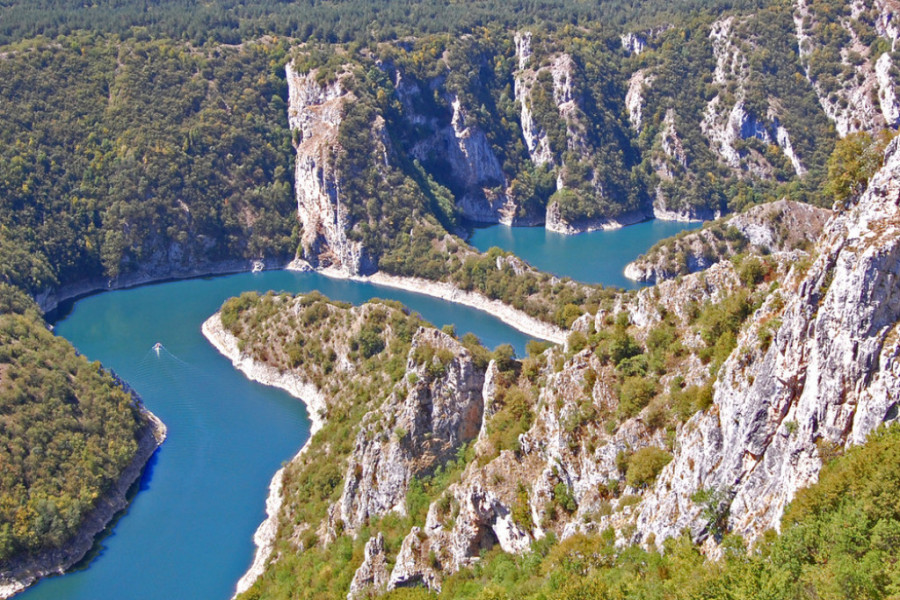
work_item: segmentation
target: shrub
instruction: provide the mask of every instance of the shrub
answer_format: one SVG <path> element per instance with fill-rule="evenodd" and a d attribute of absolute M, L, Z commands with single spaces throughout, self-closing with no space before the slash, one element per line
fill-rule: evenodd
<path fill-rule="evenodd" d="M 650 403 L 657 392 L 656 384 L 652 381 L 641 377 L 627 377 L 620 387 L 618 413 L 621 418 L 629 418 L 634 416 Z"/>
<path fill-rule="evenodd" d="M 755 257 L 749 257 L 742 261 L 738 269 L 738 276 L 742 283 L 747 286 L 754 286 L 763 280 L 765 273 L 765 269 L 761 260 Z"/>
<path fill-rule="evenodd" d="M 636 451 L 631 457 L 628 463 L 628 467 L 626 473 L 626 482 L 629 486 L 639 488 L 645 488 L 651 485 L 661 471 L 673 458 L 671 454 L 657 447 L 649 446 Z"/>

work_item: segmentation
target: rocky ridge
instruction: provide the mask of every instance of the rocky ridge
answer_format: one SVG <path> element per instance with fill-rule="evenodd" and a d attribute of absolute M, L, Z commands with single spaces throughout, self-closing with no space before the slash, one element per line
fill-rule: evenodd
<path fill-rule="evenodd" d="M 636 281 L 652 283 L 703 270 L 720 261 L 745 251 L 758 255 L 808 248 L 817 240 L 831 211 L 806 204 L 784 200 L 755 206 L 744 212 L 709 224 L 699 231 L 684 234 L 658 244 L 647 253 L 626 266 L 624 275 Z"/>
<path fill-rule="evenodd" d="M 471 354 L 455 339 L 435 329 L 420 328 L 415 334 L 406 366 L 406 379 L 410 384 L 409 388 L 396 390 L 380 409 L 364 416 L 356 437 L 355 447 L 348 461 L 342 496 L 332 507 L 328 518 L 330 523 L 341 521 L 344 530 L 354 532 L 371 518 L 392 511 L 405 515 L 405 499 L 411 480 L 417 476 L 428 475 L 438 466 L 453 458 L 460 447 L 475 438 L 482 420 L 484 371 L 476 365 Z"/>
<path fill-rule="evenodd" d="M 413 584 L 439 589 L 446 575 L 477 563 L 483 549 L 498 546 L 509 553 L 524 553 L 533 541 L 552 533 L 558 538 L 613 529 L 621 545 L 639 541 L 652 546 L 687 529 L 713 553 L 719 524 L 751 541 L 778 525 L 782 510 L 797 490 L 815 481 L 824 454 L 864 441 L 875 426 L 897 419 L 896 398 L 900 397 L 900 336 L 896 335 L 900 313 L 900 149 L 892 142 L 883 167 L 855 206 L 830 218 L 812 253 L 778 246 L 786 241 L 765 229 L 747 229 L 754 242 L 774 245 L 763 259 L 771 270 L 752 293 L 757 300 L 699 411 L 682 423 L 665 425 L 658 400 L 629 409 L 621 389 L 623 362 L 616 368 L 603 357 L 610 330 L 625 331 L 649 351 L 662 330 L 672 326 L 684 351 L 674 350 L 656 389 L 699 389 L 712 383 L 701 349 L 706 335 L 695 323 L 697 307 L 725 306 L 745 285 L 731 261 L 720 261 L 705 270 L 624 296 L 575 322 L 566 350 L 557 347 L 532 360 L 527 377 L 495 362 L 475 377 L 465 377 L 466 352 L 453 339 L 433 330 L 419 330 L 414 345 L 430 344 L 450 350 L 441 360 L 436 352 L 423 366 L 410 349 L 404 380 L 417 382 L 363 419 L 347 468 L 342 493 L 318 531 L 325 537 L 352 533 L 368 518 L 404 510 L 403 499 L 410 479 L 466 440 L 473 441 L 475 456 L 456 481 L 431 503 L 424 522 L 411 528 L 394 555 L 373 531 L 354 579 L 351 597 Z M 497 426 L 511 403 L 522 402 L 530 416 L 511 448 L 500 443 Z M 657 460 L 658 476 L 646 479 L 631 468 L 635 460 Z M 404 444 L 423 448 L 427 442 L 447 452 L 417 452 L 400 462 Z M 791 215 L 790 203 L 756 209 Z M 438 406 L 453 406 L 456 413 L 450 420 L 435 420 L 435 414 L 452 415 Z M 429 381 L 428 364 L 441 375 Z"/>
<path fill-rule="evenodd" d="M 674 460 L 663 472 L 653 492 L 645 498 L 637 522 L 640 540 L 676 535 L 683 527 L 690 527 L 695 536 L 702 536 L 709 523 L 704 522 L 691 498 L 699 489 L 713 489 L 722 496 L 721 508 L 730 529 L 752 540 L 767 529 L 777 527 L 784 507 L 798 489 L 814 482 L 826 452 L 863 442 L 875 427 L 897 419 L 897 400 L 900 396 L 900 338 L 897 334 L 900 309 L 900 150 L 895 140 L 887 150 L 884 167 L 870 180 L 869 188 L 854 207 L 831 218 L 816 249 L 817 258 L 807 272 L 800 264 L 793 269 L 781 292 L 775 292 L 745 327 L 738 341 L 739 348 L 725 364 L 716 385 L 712 408 L 692 418 L 680 439 Z M 770 345 L 761 340 L 760 332 L 766 325 L 773 329 Z"/>
<path fill-rule="evenodd" d="M 884 127 L 896 127 L 900 122 L 900 108 L 896 93 L 897 84 L 900 80 L 894 67 L 896 45 L 900 31 L 897 26 L 900 12 L 896 4 L 888 0 L 856 0 L 847 4 L 837 22 L 841 30 L 839 34 L 847 40 L 839 50 L 839 56 L 833 57 L 826 46 L 828 38 L 834 36 L 834 31 L 829 32 L 818 13 L 820 8 L 817 2 L 808 0 L 795 0 L 794 20 L 800 56 L 804 64 L 806 75 L 814 87 L 823 110 L 834 123 L 841 136 L 860 130 L 872 133 Z M 873 28 L 873 33 L 887 43 L 889 50 L 880 52 L 875 45 L 861 39 L 860 32 Z"/>
<path fill-rule="evenodd" d="M 289 94 L 288 120 L 291 129 L 295 134 L 294 143 L 297 155 L 295 163 L 295 191 L 298 215 L 303 226 L 302 243 L 305 258 L 317 266 L 337 266 L 352 273 L 372 272 L 373 266 L 360 242 L 348 239 L 350 224 L 346 206 L 341 207 L 341 178 L 337 170 L 338 154 L 341 150 L 338 138 L 345 104 L 353 102 L 353 94 L 342 87 L 342 81 L 350 75 L 341 73 L 333 82 L 319 82 L 317 69 L 300 74 L 288 63 L 286 70 Z M 389 151 L 383 127 L 383 119 L 372 124 L 372 136 L 381 142 L 382 161 L 386 162 Z"/>
<path fill-rule="evenodd" d="M 736 348 L 721 369 L 708 409 L 702 410 L 676 431 L 673 460 L 646 491 L 629 487 L 615 509 L 603 489 L 620 475 L 617 457 L 647 446 L 667 447 L 648 426 L 653 411 L 647 409 L 609 434 L 592 419 L 577 422 L 589 370 L 596 371 L 589 397 L 597 408 L 617 402 L 591 352 L 576 353 L 542 388 L 534 425 L 519 438 L 519 451 L 505 451 L 482 467 L 475 461 L 448 491 L 454 511 L 447 516 L 440 501 L 431 506 L 425 527 L 411 532 L 404 542 L 389 582 L 394 586 L 417 582 L 438 590 L 442 575 L 473 564 L 483 544 L 498 544 L 507 552 L 519 552 L 551 529 L 561 537 L 613 527 L 622 542 L 658 543 L 689 528 L 695 539 L 707 539 L 714 549 L 714 529 L 697 492 L 705 492 L 725 527 L 752 542 L 766 530 L 778 526 L 781 513 L 797 490 L 814 482 L 824 453 L 862 442 L 875 427 L 898 418 L 896 401 L 900 384 L 900 339 L 897 335 L 900 306 L 897 282 L 900 270 L 900 154 L 896 141 L 888 151 L 885 167 L 871 181 L 869 190 L 854 208 L 829 220 L 810 269 L 804 273 L 804 252 L 791 251 L 771 254 L 786 285 L 771 294 L 741 330 Z M 692 289 L 714 302 L 742 286 L 728 261 L 677 282 L 671 279 L 594 317 L 599 323 L 618 310 L 627 310 L 633 325 L 649 332 L 663 314 L 688 315 Z M 682 377 L 703 381 L 702 364 L 681 367 Z M 560 507 L 558 496 L 571 494 L 570 514 Z"/>

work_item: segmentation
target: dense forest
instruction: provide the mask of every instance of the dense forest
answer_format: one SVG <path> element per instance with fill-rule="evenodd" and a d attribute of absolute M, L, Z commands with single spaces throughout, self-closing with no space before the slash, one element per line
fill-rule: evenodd
<path fill-rule="evenodd" d="M 88 4 L 77 0 L 7 0 L 0 5 L 0 44 L 41 35 L 52 38 L 79 30 L 123 34 L 135 31 L 202 44 L 208 42 L 235 44 L 267 34 L 291 37 L 299 41 L 346 42 L 369 39 L 384 40 L 428 33 L 456 33 L 491 24 L 507 28 L 538 25 L 553 28 L 564 24 L 591 25 L 601 22 L 617 24 L 656 23 L 698 10 L 717 12 L 734 9 L 752 10 L 766 3 L 762 0 L 680 0 L 662 3 L 645 0 L 633 2 L 619 0 L 587 3 L 577 0 L 536 1 L 470 0 L 455 1 L 435 0 L 339 0 L 334 2 L 265 0 L 250 3 L 232 0 L 198 3 L 191 0 L 102 0 Z"/>
<path fill-rule="evenodd" d="M 0 467 L 0 566 L 11 558 L 61 547 L 78 532 L 84 518 L 119 479 L 121 473 L 133 460 L 138 448 L 137 437 L 146 424 L 132 395 L 98 363 L 92 363 L 77 354 L 70 344 L 47 330 L 33 301 L 7 284 L 0 283 Z"/>
<path fill-rule="evenodd" d="M 239 50 L 225 47 L 195 48 L 180 42 L 129 40 L 83 33 L 71 37 L 23 42 L 8 49 L 0 63 L 0 141 L 0 262 L 4 280 L 34 293 L 46 287 L 106 274 L 112 278 L 139 265 L 158 265 L 170 269 L 185 261 L 203 263 L 232 257 L 294 254 L 294 223 L 283 73 L 286 46 L 276 43 L 247 44 Z"/>

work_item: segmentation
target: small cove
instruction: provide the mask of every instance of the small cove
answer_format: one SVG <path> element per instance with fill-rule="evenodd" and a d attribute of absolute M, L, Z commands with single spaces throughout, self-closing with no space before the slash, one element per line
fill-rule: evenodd
<path fill-rule="evenodd" d="M 524 259 L 537 268 L 561 277 L 566 276 L 579 281 L 631 289 L 639 287 L 636 283 L 626 278 L 623 273 L 625 266 L 660 240 L 675 235 L 684 230 L 698 228 L 702 224 L 659 220 L 651 220 L 617 229 L 597 231 L 570 236 L 549 231 L 542 227 L 511 227 L 499 225 L 472 228 L 469 243 L 483 252 L 494 246 L 510 251 Z"/>
<path fill-rule="evenodd" d="M 252 534 L 264 517 L 264 501 L 272 474 L 302 446 L 308 436 L 309 424 L 304 405 L 287 393 L 250 382 L 206 342 L 199 325 L 228 298 L 247 290 L 301 292 L 317 290 L 331 298 L 358 304 L 376 296 L 401 301 L 436 326 L 455 323 L 458 333 L 474 332 L 488 347 L 510 342 L 521 356 L 528 337 L 483 312 L 434 298 L 366 283 L 326 278 L 318 274 L 272 271 L 156 284 L 83 298 L 56 325 L 56 333 L 70 340 L 81 353 L 115 371 L 143 397 L 145 404 L 169 426 L 169 439 L 151 461 L 134 502 L 102 542 L 89 568 L 43 581 L 20 596 L 29 600 L 214 599 L 230 598 L 235 583 L 249 565 L 253 553 Z M 685 228 L 685 223 L 672 228 L 649 227 L 626 244 L 622 240 L 594 237 L 626 231 L 645 224 L 590 235 L 595 248 L 584 247 L 574 259 L 560 258 L 558 274 L 611 285 L 623 285 L 611 275 L 659 239 Z M 503 234 L 514 250 L 535 265 L 545 269 L 541 255 L 574 252 L 541 229 L 476 229 L 473 244 L 504 247 Z M 569 271 L 572 267 L 596 258 L 606 244 L 613 245 L 602 257 L 602 270 L 595 265 L 590 278 Z M 158 356 L 150 348 L 158 341 L 165 347 Z"/>

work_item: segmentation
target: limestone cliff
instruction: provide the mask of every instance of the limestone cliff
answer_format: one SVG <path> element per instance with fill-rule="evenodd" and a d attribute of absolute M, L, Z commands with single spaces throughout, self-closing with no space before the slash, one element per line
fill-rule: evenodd
<path fill-rule="evenodd" d="M 675 459 L 664 471 L 653 492 L 644 501 L 637 522 L 640 539 L 675 535 L 687 525 L 697 535 L 703 535 L 707 526 L 690 497 L 701 489 L 719 491 L 729 528 L 753 540 L 768 528 L 777 527 L 784 507 L 798 489 L 815 481 L 825 452 L 863 442 L 870 431 L 884 422 L 896 420 L 900 383 L 900 338 L 897 334 L 900 305 L 900 155 L 896 141 L 888 149 L 884 166 L 874 177 L 857 205 L 831 219 L 816 249 L 818 257 L 808 270 L 796 265 L 781 291 L 773 294 L 744 329 L 738 341 L 739 348 L 726 363 L 717 382 L 713 407 L 692 419 L 680 437 Z M 769 325 L 775 331 L 769 346 L 761 341 L 760 330 Z"/>
<path fill-rule="evenodd" d="M 342 82 L 347 76 L 338 76 L 333 82 L 319 82 L 317 70 L 299 74 L 289 63 L 285 69 L 289 92 L 289 124 L 294 136 L 294 145 L 296 150 L 295 173 L 295 191 L 298 215 L 303 226 L 301 243 L 303 255 L 314 266 L 333 266 L 353 274 L 370 272 L 375 268 L 361 243 L 347 238 L 352 225 L 347 207 L 341 204 L 341 177 L 337 167 L 339 153 L 343 151 L 338 137 L 345 105 L 354 101 L 353 94 L 342 87 Z M 372 136 L 380 141 L 382 160 L 387 162 L 388 146 L 383 129 L 383 120 L 372 124 Z"/>
<path fill-rule="evenodd" d="M 741 329 L 735 349 L 723 365 L 714 386 L 710 404 L 678 428 L 671 446 L 655 427 L 652 405 L 610 431 L 598 417 L 622 401 L 609 382 L 614 380 L 593 351 L 576 353 L 556 372 L 546 371 L 533 425 L 519 437 L 517 450 L 505 450 L 488 462 L 475 461 L 448 491 L 449 500 L 433 503 L 424 527 L 413 530 L 403 543 L 389 581 L 392 587 L 416 582 L 439 589 L 442 575 L 472 565 L 482 547 L 498 544 L 507 552 L 519 552 L 551 530 L 561 537 L 613 527 L 622 542 L 658 543 L 688 528 L 696 539 L 713 541 L 714 526 L 739 533 L 752 542 L 768 529 L 778 527 L 782 511 L 798 489 L 815 482 L 824 454 L 864 441 L 875 426 L 898 419 L 897 400 L 900 396 L 900 285 L 900 153 L 896 141 L 888 151 L 885 167 L 871 180 L 870 188 L 855 207 L 830 219 L 814 251 L 817 257 L 811 265 L 795 252 L 772 253 L 784 285 L 774 293 L 759 288 L 765 300 Z M 720 302 L 741 285 L 730 262 L 722 262 L 703 273 L 664 282 L 596 315 L 591 331 L 619 310 L 627 311 L 638 339 L 672 316 L 689 321 L 690 306 L 709 300 Z M 622 480 L 620 458 L 648 447 L 671 448 L 674 456 L 651 487 L 626 487 L 626 495 L 617 497 L 608 483 Z M 677 374 L 684 382 L 702 383 L 708 375 L 696 356 L 666 370 L 662 385 Z M 700 340 L 687 331 L 683 343 L 688 346 Z M 576 322 L 575 330 L 586 329 L 586 322 Z"/>
<path fill-rule="evenodd" d="M 896 127 L 900 122 L 900 110 L 896 90 L 900 77 L 893 66 L 896 59 L 894 53 L 900 32 L 897 25 L 900 13 L 896 3 L 886 0 L 854 0 L 843 5 L 836 20 L 829 6 L 814 0 L 796 0 L 794 14 L 797 41 L 806 76 L 813 85 L 823 110 L 834 123 L 840 136 L 859 130 L 874 132 L 884 127 Z M 838 48 L 834 47 L 833 39 L 839 39 L 843 42 Z"/>
<path fill-rule="evenodd" d="M 342 495 L 332 508 L 329 518 L 332 523 L 342 520 L 344 530 L 355 531 L 370 519 L 391 511 L 406 514 L 405 500 L 410 483 L 414 477 L 429 475 L 438 466 L 453 458 L 460 447 L 475 438 L 482 419 L 484 371 L 476 366 L 471 355 L 458 341 L 437 330 L 421 328 L 414 337 L 406 368 L 406 378 L 410 385 L 409 389 L 398 389 L 379 410 L 368 413 L 363 419 L 356 437 L 355 447 L 348 461 Z"/>
<path fill-rule="evenodd" d="M 484 352 L 431 328 L 417 328 L 409 346 L 395 345 L 386 326 L 382 338 L 393 352 L 366 369 L 352 343 L 363 344 L 364 321 L 354 320 L 384 310 L 370 305 L 363 309 L 328 308 L 329 319 L 345 323 L 344 310 L 355 316 L 347 333 L 330 340 L 339 380 L 352 373 L 378 378 L 374 365 L 391 366 L 393 383 L 371 394 L 349 384 L 327 386 L 346 399 L 328 410 L 334 416 L 355 414 L 353 393 L 367 401 L 342 459 L 337 438 L 311 443 L 311 452 L 287 468 L 287 480 L 305 482 L 322 460 L 340 460 L 340 481 L 325 509 L 315 514 L 287 486 L 281 536 L 298 551 L 352 537 L 361 545 L 349 597 L 363 597 L 393 588 L 420 585 L 439 590 L 447 575 L 476 564 L 489 548 L 522 554 L 539 538 L 611 531 L 620 545 L 638 542 L 651 546 L 687 530 L 714 556 L 721 533 L 735 531 L 752 543 L 768 529 L 777 528 L 783 510 L 797 490 L 815 481 L 824 457 L 861 442 L 877 425 L 897 419 L 900 393 L 900 141 L 888 147 L 884 164 L 856 205 L 829 217 L 825 211 L 784 201 L 750 210 L 729 225 L 758 249 L 759 274 L 748 278 L 731 260 L 718 260 L 704 271 L 662 281 L 655 287 L 613 296 L 574 322 L 566 347 L 554 347 L 520 362 L 498 353 L 485 370 Z M 413 480 L 423 481 L 463 449 L 468 459 L 447 486 L 434 488 L 426 514 L 413 521 L 408 509 Z M 239 334 L 255 347 L 281 357 L 280 342 L 293 336 L 277 303 L 261 312 L 281 324 L 274 330 L 264 323 Z M 408 328 L 387 313 L 375 320 L 399 332 Z M 293 319 L 308 319 L 294 300 Z"/>

